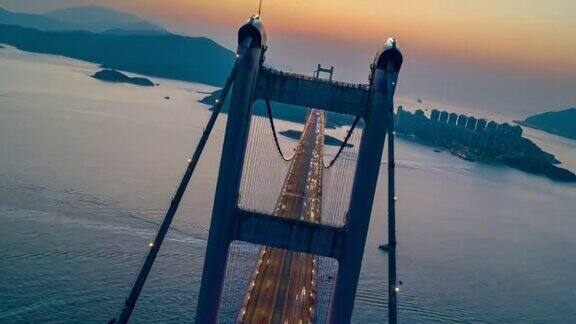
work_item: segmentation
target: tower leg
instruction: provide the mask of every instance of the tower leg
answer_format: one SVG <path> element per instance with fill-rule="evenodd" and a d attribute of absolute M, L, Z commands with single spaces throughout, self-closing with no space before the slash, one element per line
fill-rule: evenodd
<path fill-rule="evenodd" d="M 244 156 L 249 130 L 252 103 L 262 52 L 261 46 L 244 47 L 241 43 L 238 51 L 247 51 L 244 58 L 240 64 L 238 73 L 233 87 L 218 177 L 210 229 L 206 251 L 203 272 L 196 317 L 196 323 L 205 324 L 216 323 L 221 296 L 230 244 L 234 237 L 236 222 L 234 218 L 237 205 Z"/>
<path fill-rule="evenodd" d="M 349 323 L 351 320 L 354 303 L 370 219 L 386 135 L 393 122 L 393 96 L 399 71 L 402 61 L 402 57 L 394 41 L 389 41 L 384 51 L 378 55 L 375 63 L 371 86 L 372 98 L 371 106 L 365 117 L 365 125 L 362 136 L 346 224 L 344 242 L 339 260 L 339 264 L 335 288 L 329 315 L 329 323 Z M 393 269 L 395 274 L 395 261 Z"/>

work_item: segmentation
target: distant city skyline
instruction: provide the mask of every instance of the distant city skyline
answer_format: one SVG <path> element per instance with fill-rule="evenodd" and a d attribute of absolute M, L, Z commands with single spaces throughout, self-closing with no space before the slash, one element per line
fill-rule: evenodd
<path fill-rule="evenodd" d="M 309 73 L 317 63 L 335 66 L 335 78 L 365 83 L 372 56 L 390 35 L 397 38 L 406 58 L 399 90 L 400 97 L 413 99 L 422 98 L 425 103 L 474 109 L 514 116 L 524 116 L 530 113 L 576 106 L 576 59 L 576 25 L 573 20 L 576 2 L 559 0 L 546 2 L 532 0 L 520 1 L 464 1 L 434 0 L 423 3 L 415 0 L 397 2 L 376 0 L 344 1 L 306 1 L 298 0 L 287 2 L 264 0 L 262 17 L 269 33 L 268 61 L 283 68 Z M 160 23 L 177 33 L 206 36 L 230 48 L 235 48 L 236 28 L 252 14 L 257 11 L 258 1 L 165 0 L 160 2 L 149 0 L 0 0 L 0 6 L 16 11 L 39 12 L 79 5 L 101 5 L 129 12 Z"/>

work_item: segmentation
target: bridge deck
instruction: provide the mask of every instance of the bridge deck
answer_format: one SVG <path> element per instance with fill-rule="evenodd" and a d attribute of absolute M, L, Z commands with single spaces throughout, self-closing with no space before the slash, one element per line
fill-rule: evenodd
<path fill-rule="evenodd" d="M 263 247 L 253 273 L 238 319 L 238 323 L 310 323 L 315 319 L 316 303 L 316 260 L 314 256 L 298 252 L 294 252 L 272 247 Z M 319 222 L 320 218 L 322 191 L 323 151 L 324 137 L 325 115 L 323 111 L 312 109 L 283 185 L 282 192 L 277 202 L 274 214 L 279 217 L 295 218 L 312 222 Z"/>

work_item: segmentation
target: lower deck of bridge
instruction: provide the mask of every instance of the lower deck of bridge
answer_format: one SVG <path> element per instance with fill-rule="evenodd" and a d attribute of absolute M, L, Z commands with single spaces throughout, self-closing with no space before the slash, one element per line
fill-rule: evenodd
<path fill-rule="evenodd" d="M 293 252 L 271 247 L 263 247 L 259 255 L 238 321 L 244 323 L 308 323 L 314 321 L 316 310 L 316 287 L 317 261 L 315 256 L 297 252 Z M 325 112 L 313 109 L 310 113 L 283 184 L 281 193 L 278 198 L 274 214 L 279 217 L 296 218 L 312 222 L 319 222 L 321 215 L 322 191 Z"/>

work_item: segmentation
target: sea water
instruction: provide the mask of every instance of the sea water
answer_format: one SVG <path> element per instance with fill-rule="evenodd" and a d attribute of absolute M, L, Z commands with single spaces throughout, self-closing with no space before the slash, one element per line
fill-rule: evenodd
<path fill-rule="evenodd" d="M 105 83 L 89 77 L 100 68 L 93 64 L 59 57 L 27 53 L 8 47 L 0 52 L 0 322 L 103 322 L 117 315 L 130 288 L 209 114 L 207 106 L 196 102 L 214 88 L 199 84 L 153 79 L 161 85 L 152 87 Z M 432 148 L 397 139 L 397 178 L 398 276 L 403 282 L 399 299 L 400 322 L 488 322 L 492 323 L 513 322 L 567 323 L 576 321 L 576 187 L 501 166 L 466 162 L 446 152 L 436 153 Z M 225 121 L 224 115 L 217 124 L 133 315 L 134 322 L 192 322 L 195 312 Z M 356 300 L 353 323 L 378 323 L 386 321 L 387 258 L 377 245 L 386 242 L 386 174 L 381 172 Z M 526 134 L 574 170 L 576 166 L 576 142 L 528 129 Z M 278 122 L 280 130 L 301 127 L 291 123 Z M 332 135 L 343 137 L 345 129 L 330 130 Z"/>

